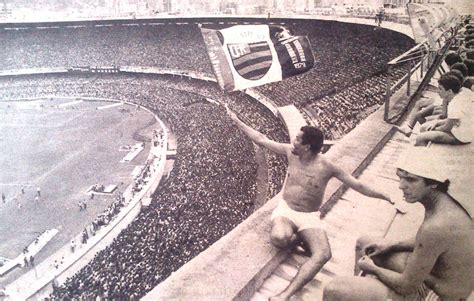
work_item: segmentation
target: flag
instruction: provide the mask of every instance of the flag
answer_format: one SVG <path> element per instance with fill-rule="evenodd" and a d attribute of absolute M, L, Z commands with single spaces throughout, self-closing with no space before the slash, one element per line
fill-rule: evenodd
<path fill-rule="evenodd" d="M 279 81 L 292 76 L 306 72 L 314 66 L 314 57 L 309 40 L 306 36 L 293 36 L 284 28 L 280 26 L 258 25 L 238 25 L 220 30 L 201 28 L 201 32 L 210 58 L 214 73 L 221 88 L 226 91 L 235 91 L 257 86 L 272 82 Z"/>

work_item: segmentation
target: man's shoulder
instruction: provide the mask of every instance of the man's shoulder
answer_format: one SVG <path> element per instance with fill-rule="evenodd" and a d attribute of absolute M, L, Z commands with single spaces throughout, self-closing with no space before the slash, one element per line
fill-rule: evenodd
<path fill-rule="evenodd" d="M 316 163 L 317 168 L 320 173 L 325 171 L 328 175 L 332 175 L 336 172 L 340 170 L 342 170 L 342 168 L 324 155 L 320 154 Z"/>
<path fill-rule="evenodd" d="M 433 220 L 427 221 L 425 220 L 419 229 L 416 238 L 416 245 L 426 250 L 432 249 L 433 251 L 438 250 L 440 253 L 446 250 L 450 243 L 450 233 L 449 226 L 439 220 Z"/>
<path fill-rule="evenodd" d="M 434 215 L 428 219 L 425 219 L 421 227 L 421 234 L 428 237 L 446 240 L 454 235 L 453 231 L 455 232 L 457 231 L 472 230 L 472 220 L 466 216 L 466 213 L 461 210 L 457 210 L 459 211 L 441 212 Z"/>
<path fill-rule="evenodd" d="M 336 169 L 341 169 L 342 167 L 338 165 L 338 164 L 334 162 L 330 159 L 325 156 L 324 154 L 320 154 L 319 157 L 321 164 L 323 164 L 329 169 L 335 170 Z"/>

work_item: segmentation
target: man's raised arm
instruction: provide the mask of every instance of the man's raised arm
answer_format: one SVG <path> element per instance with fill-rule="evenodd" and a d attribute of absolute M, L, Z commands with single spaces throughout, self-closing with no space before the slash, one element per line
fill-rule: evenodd
<path fill-rule="evenodd" d="M 290 144 L 279 143 L 271 140 L 261 133 L 250 127 L 240 120 L 234 112 L 232 112 L 226 105 L 226 110 L 228 115 L 245 134 L 254 142 L 274 152 L 284 155 L 286 155 Z"/>
<path fill-rule="evenodd" d="M 346 172 L 341 168 L 339 166 L 333 165 L 334 171 L 334 176 L 342 182 L 358 192 L 365 195 L 373 198 L 377 198 L 382 199 L 394 204 L 390 197 L 387 193 L 380 191 L 362 182 Z"/>

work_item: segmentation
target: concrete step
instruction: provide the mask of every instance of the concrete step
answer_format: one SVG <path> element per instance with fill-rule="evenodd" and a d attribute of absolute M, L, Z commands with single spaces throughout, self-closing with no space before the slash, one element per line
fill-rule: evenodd
<path fill-rule="evenodd" d="M 359 237 L 360 233 L 357 229 L 350 227 L 346 224 L 342 226 L 334 225 L 327 223 L 325 225 L 325 230 L 331 241 L 337 240 L 341 238 L 343 239 L 349 237 Z"/>
<path fill-rule="evenodd" d="M 277 267 L 273 274 L 275 274 L 288 281 L 291 281 L 297 273 L 298 272 L 298 268 L 290 264 L 285 261 Z"/>
<path fill-rule="evenodd" d="M 287 280 L 279 276 L 275 271 L 272 275 L 267 278 L 262 285 L 262 288 L 264 288 L 273 293 L 273 295 L 277 294 L 286 288 L 292 279 Z"/>
<path fill-rule="evenodd" d="M 255 292 L 255 293 L 250 300 L 251 301 L 268 301 L 268 300 L 270 296 L 267 296 L 259 292 Z"/>
<path fill-rule="evenodd" d="M 379 179 L 387 179 L 392 180 L 398 182 L 399 179 L 396 173 L 396 168 L 392 166 L 383 165 L 385 166 L 370 165 L 366 170 L 364 174 Z"/>
<path fill-rule="evenodd" d="M 274 292 L 269 290 L 262 285 L 257 292 L 267 300 L 271 297 L 274 296 L 280 292 Z"/>

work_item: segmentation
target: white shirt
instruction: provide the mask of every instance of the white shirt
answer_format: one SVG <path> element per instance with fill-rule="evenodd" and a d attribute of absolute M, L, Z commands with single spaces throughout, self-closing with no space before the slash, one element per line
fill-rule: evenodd
<path fill-rule="evenodd" d="M 448 107 L 448 114 L 447 118 L 455 120 L 455 122 L 451 132 L 455 138 L 464 143 L 468 143 L 472 141 L 474 133 L 473 122 L 474 124 L 473 115 L 473 110 L 474 92 L 468 89 L 462 88 L 460 92 L 449 102 Z"/>

